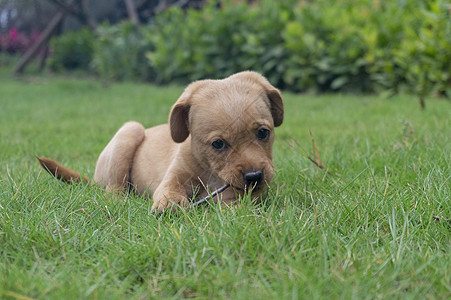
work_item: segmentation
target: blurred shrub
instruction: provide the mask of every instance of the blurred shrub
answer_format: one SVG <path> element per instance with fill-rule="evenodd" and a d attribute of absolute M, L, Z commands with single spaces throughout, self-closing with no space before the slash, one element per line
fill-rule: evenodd
<path fill-rule="evenodd" d="M 50 43 L 51 55 L 49 58 L 49 65 L 51 69 L 56 70 L 66 69 L 70 70 L 77 69 L 89 69 L 90 63 L 92 59 L 93 51 L 93 45 L 95 36 L 89 29 L 85 28 L 78 31 L 70 32 L 58 37 L 52 39 Z"/>
<path fill-rule="evenodd" d="M 393 50 L 393 55 L 396 62 L 405 73 L 405 79 L 408 90 L 412 91 L 421 96 L 425 96 L 431 92 L 451 96 L 451 2 L 446 5 L 440 1 L 430 1 L 418 10 L 417 15 L 417 19 L 411 21 L 411 26 L 405 27 L 405 36 L 400 42 L 399 47 Z"/>
<path fill-rule="evenodd" d="M 147 53 L 151 66 L 155 68 L 158 82 L 166 82 L 171 80 L 188 81 L 204 78 L 219 78 L 227 76 L 239 70 L 252 69 L 267 74 L 274 83 L 282 83 L 282 79 L 284 70 L 282 61 L 286 51 L 283 46 L 283 39 L 280 33 L 284 28 L 289 8 L 282 5 L 275 1 L 265 1 L 260 5 L 254 7 L 242 2 L 235 4 L 223 4 L 222 9 L 218 9 L 212 0 L 209 5 L 201 10 L 189 10 L 185 12 L 175 6 L 157 17 L 155 23 L 150 29 L 146 36 L 154 45 L 154 50 Z"/>
<path fill-rule="evenodd" d="M 277 86 L 297 91 L 348 91 L 371 92 L 382 90 L 393 92 L 407 90 L 423 93 L 432 89 L 442 91 L 451 85 L 450 78 L 450 8 L 442 1 L 388 1 L 366 0 L 334 1 L 327 0 L 305 1 L 284 0 L 280 1 L 262 1 L 254 5 L 224 1 L 220 10 L 213 4 L 199 11 L 191 10 L 185 12 L 175 7 L 158 16 L 155 23 L 144 36 L 154 45 L 154 50 L 148 52 L 149 63 L 156 72 L 156 81 L 163 82 L 174 80 L 186 82 L 202 78 L 220 78 L 241 70 L 251 69 L 263 73 Z"/>
<path fill-rule="evenodd" d="M 371 85 L 367 68 L 370 63 L 365 57 L 369 47 L 366 37 L 368 33 L 364 32 L 364 20 L 369 17 L 369 8 L 356 6 L 356 1 L 338 1 L 334 2 L 318 0 L 315 4 L 304 3 L 294 8 L 294 18 L 286 24 L 283 34 L 285 42 L 285 46 L 289 53 L 288 66 L 284 79 L 287 85 L 301 91 L 311 89 L 322 91 L 335 90 L 352 90 L 365 91 L 371 89 Z"/>
<path fill-rule="evenodd" d="M 152 49 L 150 39 L 143 38 L 143 31 L 147 28 L 138 26 L 129 22 L 122 22 L 115 26 L 103 25 L 97 28 L 97 38 L 94 49 L 93 62 L 93 66 L 96 72 L 105 79 L 112 80 L 134 79 L 138 78 L 146 80 L 151 79 L 152 70 L 145 56 L 146 52 Z"/>
<path fill-rule="evenodd" d="M 367 71 L 374 86 L 379 86 L 392 93 L 403 92 L 413 92 L 421 96 L 431 93 L 445 93 L 450 97 L 451 76 L 451 5 L 443 1 L 419 1 L 374 2 L 371 12 L 362 29 L 367 41 L 368 49 L 365 54 L 365 58 L 368 62 Z"/>
<path fill-rule="evenodd" d="M 419 92 L 429 90 L 433 86 L 443 88 L 450 85 L 451 60 L 449 48 L 451 44 L 449 7 L 442 1 L 385 1 L 363 0 L 337 1 L 317 0 L 310 3 L 304 2 L 294 7 L 294 18 L 287 24 L 283 33 L 286 48 L 289 52 L 289 66 L 284 77 L 286 85 L 295 90 L 342 91 L 358 91 L 371 92 L 385 90 L 394 93 L 404 90 Z M 421 76 L 429 76 L 423 83 Z M 429 71 L 436 76 L 426 75 Z M 418 65 L 423 61 L 423 66 Z"/>
<path fill-rule="evenodd" d="M 4 34 L 0 33 L 0 51 L 2 52 L 6 52 L 11 54 L 25 51 L 27 47 L 28 42 L 24 34 L 20 33 L 16 28 L 12 28 L 9 32 L 8 34 Z"/>
<path fill-rule="evenodd" d="M 222 1 L 219 9 L 215 0 L 200 10 L 185 10 L 173 7 L 158 15 L 151 25 L 139 27 L 125 22 L 115 26 L 103 26 L 98 29 L 99 38 L 96 42 L 94 64 L 98 73 L 110 79 L 142 78 L 161 83 L 175 81 L 184 83 L 203 78 L 221 78 L 236 72 L 250 69 L 260 72 L 279 87 L 296 91 L 317 91 L 321 92 L 340 91 L 367 92 L 387 91 L 391 93 L 407 91 L 425 95 L 431 92 L 450 95 L 451 77 L 451 5 L 444 0 L 396 0 L 392 1 L 372 0 L 355 0 L 343 1 L 321 0 L 310 1 L 284 0 L 277 1 L 261 0 L 250 4 L 245 1 Z"/>
<path fill-rule="evenodd" d="M 38 32 L 33 32 L 28 35 L 22 32 L 19 32 L 17 28 L 11 28 L 8 33 L 4 33 L 0 32 L 0 52 L 5 52 L 11 54 L 22 53 L 26 51 L 29 47 L 39 39 L 40 33 Z"/>

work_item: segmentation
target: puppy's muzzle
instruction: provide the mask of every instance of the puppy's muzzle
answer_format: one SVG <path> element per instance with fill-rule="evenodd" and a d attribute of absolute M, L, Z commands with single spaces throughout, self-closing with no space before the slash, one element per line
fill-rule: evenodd
<path fill-rule="evenodd" d="M 243 178 L 246 188 L 246 189 L 251 188 L 257 190 L 260 186 L 264 179 L 264 174 L 262 170 L 254 170 L 247 172 L 243 173 Z"/>

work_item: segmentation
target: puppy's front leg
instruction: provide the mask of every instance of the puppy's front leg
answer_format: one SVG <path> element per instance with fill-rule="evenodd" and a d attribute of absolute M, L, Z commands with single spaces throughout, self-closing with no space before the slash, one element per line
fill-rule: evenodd
<path fill-rule="evenodd" d="M 165 210 L 173 208 L 187 207 L 189 204 L 185 188 L 179 184 L 166 181 L 161 183 L 160 185 L 155 191 L 153 195 L 153 204 L 150 212 L 162 212 Z"/>

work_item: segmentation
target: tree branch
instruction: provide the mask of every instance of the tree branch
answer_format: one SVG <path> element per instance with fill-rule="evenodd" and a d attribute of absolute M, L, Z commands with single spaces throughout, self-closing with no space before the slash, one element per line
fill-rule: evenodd
<path fill-rule="evenodd" d="M 139 24 L 139 20 L 135 4 L 134 4 L 133 0 L 124 0 L 126 7 L 128 15 L 131 21 L 135 24 Z"/>

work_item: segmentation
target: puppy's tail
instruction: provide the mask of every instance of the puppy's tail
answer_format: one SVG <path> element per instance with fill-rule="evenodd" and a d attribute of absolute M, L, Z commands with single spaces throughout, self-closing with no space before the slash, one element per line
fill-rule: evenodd
<path fill-rule="evenodd" d="M 56 178 L 70 184 L 82 181 L 87 182 L 89 181 L 87 177 L 81 175 L 77 172 L 65 167 L 49 158 L 41 158 L 36 156 L 42 167 L 49 173 Z"/>

